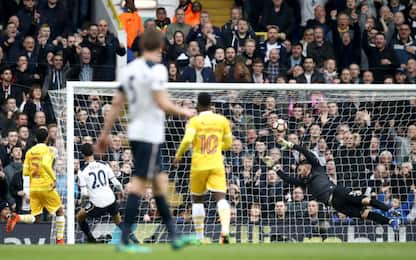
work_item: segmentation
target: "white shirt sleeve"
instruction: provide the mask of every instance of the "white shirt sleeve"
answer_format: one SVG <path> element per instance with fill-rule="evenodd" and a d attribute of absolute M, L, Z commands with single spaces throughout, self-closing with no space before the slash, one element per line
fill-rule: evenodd
<path fill-rule="evenodd" d="M 168 80 L 168 73 L 166 67 L 160 64 L 156 64 L 152 69 L 152 76 L 153 78 L 151 84 L 151 89 L 154 91 L 162 90 L 166 89 L 166 84 Z"/>
<path fill-rule="evenodd" d="M 78 183 L 80 187 L 86 187 L 87 185 L 84 178 L 83 177 L 83 173 L 82 171 L 78 171 Z"/>

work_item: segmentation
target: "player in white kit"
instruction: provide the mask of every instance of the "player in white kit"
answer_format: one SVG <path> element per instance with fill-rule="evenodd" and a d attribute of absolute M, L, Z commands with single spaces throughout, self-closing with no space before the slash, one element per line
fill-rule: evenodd
<path fill-rule="evenodd" d="M 172 220 L 165 196 L 167 189 L 168 179 L 167 174 L 162 174 L 160 147 L 165 141 L 164 123 L 165 119 L 165 112 L 180 116 L 191 117 L 192 111 L 176 106 L 170 100 L 165 86 L 168 76 L 166 67 L 160 64 L 161 58 L 161 48 L 163 41 L 163 37 L 159 31 L 146 31 L 141 38 L 143 56 L 128 64 L 121 72 L 119 76 L 120 86 L 112 101 L 112 108 L 106 116 L 103 129 L 97 144 L 97 151 L 103 153 L 108 145 L 110 132 L 114 123 L 127 101 L 129 112 L 128 136 L 134 157 L 135 166 L 130 183 L 129 192 L 126 204 L 126 211 L 122 228 L 122 243 L 117 247 L 121 251 L 135 253 L 146 252 L 150 250 L 129 243 L 128 235 L 131 227 L 136 221 L 139 202 L 145 191 L 147 179 L 153 180 L 153 191 L 157 207 L 163 221 L 167 228 L 173 249 L 178 249 L 195 241 L 195 237 L 185 236 L 178 236 L 175 231 L 174 221 Z"/>
<path fill-rule="evenodd" d="M 119 211 L 119 205 L 113 192 L 110 186 L 110 181 L 113 185 L 114 189 L 118 192 L 123 192 L 123 188 L 120 182 L 118 181 L 109 165 L 104 162 L 95 160 L 93 153 L 93 145 L 86 143 L 81 146 L 81 152 L 84 158 L 84 164 L 81 168 L 78 174 L 78 181 L 81 192 L 81 208 L 77 214 L 77 220 L 81 229 L 85 235 L 88 243 L 95 243 L 97 242 L 91 232 L 88 224 L 86 221 L 87 218 L 97 218 L 109 214 L 112 218 L 114 223 L 118 226 L 121 222 L 121 217 Z M 134 234 L 130 233 L 130 238 L 133 242 L 138 243 L 138 241 Z"/>

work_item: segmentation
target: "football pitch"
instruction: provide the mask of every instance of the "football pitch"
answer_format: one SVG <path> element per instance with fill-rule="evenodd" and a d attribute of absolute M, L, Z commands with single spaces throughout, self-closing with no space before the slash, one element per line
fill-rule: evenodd
<path fill-rule="evenodd" d="M 390 243 L 337 244 L 325 243 L 295 243 L 291 244 L 235 244 L 224 246 L 215 244 L 189 247 L 179 251 L 172 251 L 169 245 L 150 245 L 154 252 L 147 254 L 124 254 L 116 252 L 114 246 L 106 245 L 87 245 L 65 246 L 1 246 L 0 251 L 1 259 L 32 260 L 123 260 L 143 259 L 156 260 L 162 259 L 173 260 L 243 260 L 247 259 L 254 260 L 296 260 L 300 259 L 315 260 L 323 260 L 327 259 L 336 260 L 355 260 L 359 259 L 380 260 L 399 260 L 416 259 L 416 243 L 398 243 L 394 244 Z"/>

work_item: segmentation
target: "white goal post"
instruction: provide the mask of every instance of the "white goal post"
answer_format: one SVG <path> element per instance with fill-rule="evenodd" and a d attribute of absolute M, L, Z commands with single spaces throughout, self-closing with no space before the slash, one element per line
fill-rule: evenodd
<path fill-rule="evenodd" d="M 278 93 L 295 92 L 299 93 L 312 92 L 321 92 L 324 96 L 328 93 L 337 93 L 338 102 L 343 102 L 342 97 L 346 97 L 351 93 L 369 93 L 370 97 L 361 94 L 357 94 L 362 101 L 372 99 L 371 94 L 380 98 L 380 99 L 388 101 L 400 98 L 406 99 L 412 96 L 416 96 L 416 85 L 366 85 L 344 84 L 335 85 L 319 84 L 227 84 L 216 83 L 212 84 L 188 83 L 168 83 L 167 88 L 173 93 L 175 98 L 180 98 L 181 93 L 184 93 L 184 97 L 194 99 L 197 93 L 201 91 L 206 91 L 219 93 L 223 94 L 224 91 L 253 92 L 273 92 Z M 65 133 L 61 133 L 65 140 L 65 148 L 66 172 L 67 192 L 66 207 L 67 225 L 66 236 L 68 245 L 76 242 L 75 230 L 76 224 L 75 216 L 74 185 L 75 180 L 74 173 L 75 155 L 74 145 L 75 147 L 74 127 L 76 118 L 74 107 L 76 95 L 100 95 L 111 96 L 119 86 L 117 82 L 67 82 L 67 86 L 65 91 L 60 93 L 50 93 L 55 107 L 60 105 L 63 110 L 55 113 L 61 113 L 56 117 L 59 121 L 59 116 L 63 117 L 60 123 L 67 125 L 60 125 L 65 128 Z M 255 97 L 250 94 L 244 98 L 246 103 L 249 103 L 251 98 Z M 287 121 L 287 116 L 282 117 Z M 280 100 L 276 100 L 277 105 Z"/>

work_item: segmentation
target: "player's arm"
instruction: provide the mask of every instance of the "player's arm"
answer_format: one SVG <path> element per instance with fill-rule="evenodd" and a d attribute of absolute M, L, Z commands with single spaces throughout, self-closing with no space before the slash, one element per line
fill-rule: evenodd
<path fill-rule="evenodd" d="M 222 151 L 224 151 L 230 149 L 232 145 L 232 134 L 230 124 L 228 120 L 225 120 L 224 133 L 223 138 Z"/>
<path fill-rule="evenodd" d="M 156 90 L 158 91 L 153 91 L 153 97 L 155 101 L 160 108 L 167 113 L 180 116 L 184 116 L 188 118 L 192 116 L 192 115 L 191 111 L 182 108 L 174 104 L 170 99 L 167 91 L 165 90 Z"/>
<path fill-rule="evenodd" d="M 107 164 L 107 174 L 108 178 L 114 186 L 114 188 L 116 191 L 117 192 L 123 192 L 123 188 L 122 185 L 119 181 L 115 176 L 113 170 Z"/>
<path fill-rule="evenodd" d="M 167 113 L 185 117 L 189 118 L 192 116 L 192 112 L 190 110 L 181 108 L 181 107 L 175 105 L 170 99 L 166 88 L 166 84 L 168 80 L 168 75 L 166 67 L 162 65 L 157 65 L 152 68 L 153 72 L 152 71 L 153 78 L 151 87 L 154 101 L 161 109 Z"/>
<path fill-rule="evenodd" d="M 183 155 L 193 141 L 196 133 L 196 129 L 195 124 L 193 120 L 190 120 L 186 128 L 185 134 L 178 149 L 176 153 L 175 158 L 176 161 L 180 161 Z"/>
<path fill-rule="evenodd" d="M 31 154 L 27 153 L 26 154 L 23 166 L 23 176 L 28 176 L 30 177 L 29 165 L 30 161 L 30 155 Z"/>
<path fill-rule="evenodd" d="M 317 167 L 321 166 L 319 161 L 315 154 L 310 151 L 302 146 L 294 144 L 282 138 L 281 137 L 278 141 L 279 144 L 285 149 L 292 149 L 297 151 L 304 155 L 306 159 L 312 166 L 313 167 Z"/>
<path fill-rule="evenodd" d="M 54 182 L 56 181 L 56 177 L 53 168 L 54 160 L 55 160 L 54 156 L 50 153 L 47 153 L 49 154 L 45 154 L 42 158 L 41 168 L 42 166 L 42 168 L 46 173 Z"/>
<path fill-rule="evenodd" d="M 293 177 L 288 174 L 284 173 L 283 169 L 279 166 L 275 166 L 272 168 L 283 181 L 293 185 L 298 186 L 304 187 L 306 186 L 305 183 L 300 180 L 298 176 Z"/>
<path fill-rule="evenodd" d="M 89 198 L 89 193 L 87 187 L 86 180 L 85 182 L 84 177 L 82 173 L 83 172 L 78 172 L 78 184 L 80 188 L 81 198 L 81 207 L 84 208 L 88 202 Z"/>

